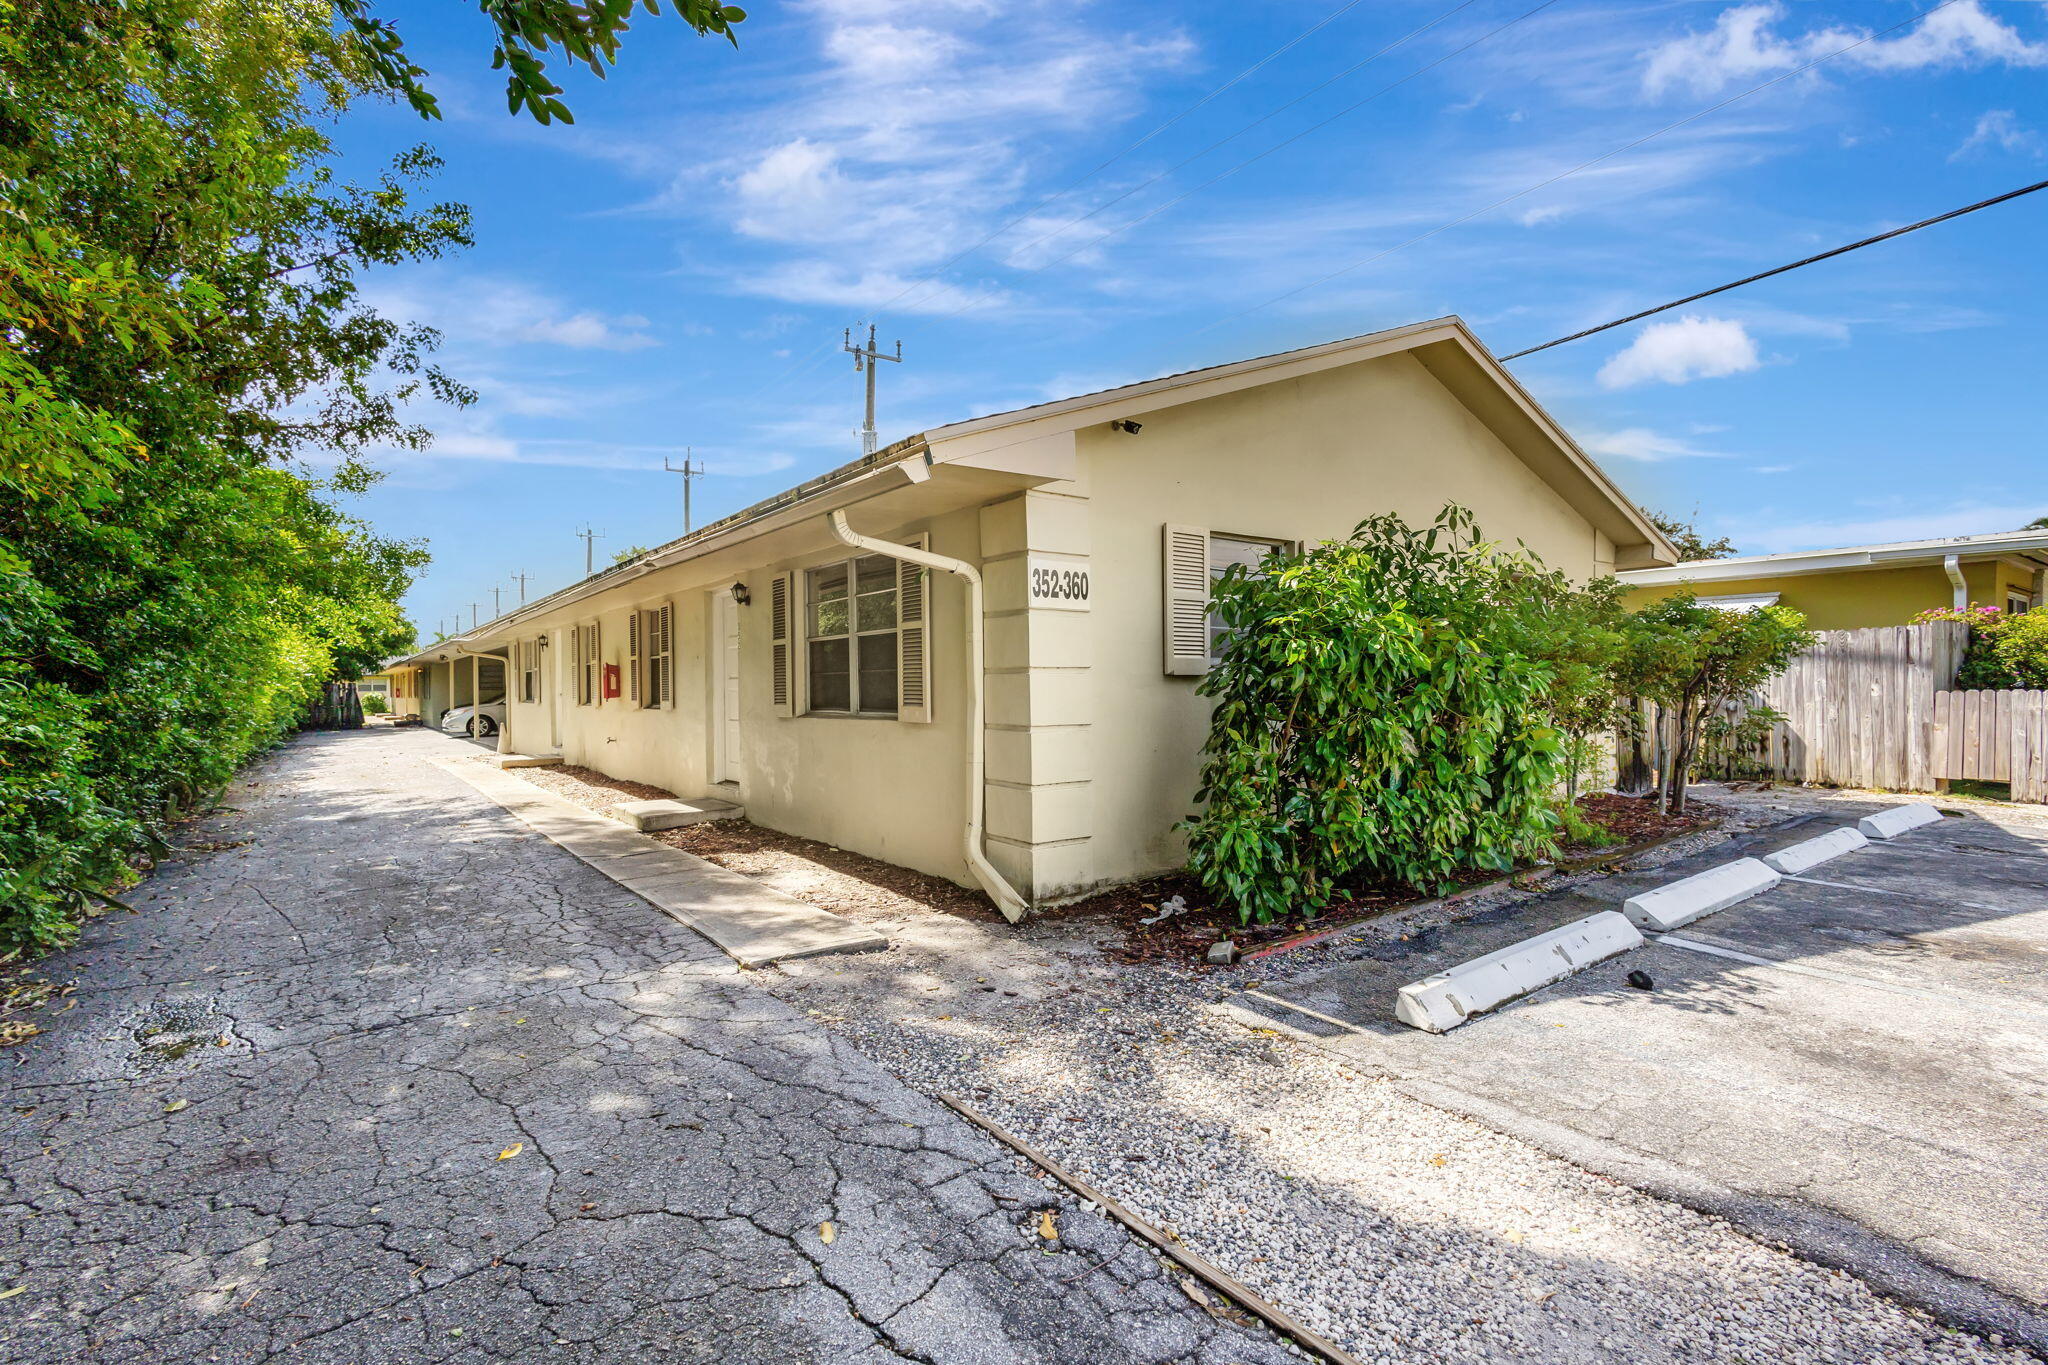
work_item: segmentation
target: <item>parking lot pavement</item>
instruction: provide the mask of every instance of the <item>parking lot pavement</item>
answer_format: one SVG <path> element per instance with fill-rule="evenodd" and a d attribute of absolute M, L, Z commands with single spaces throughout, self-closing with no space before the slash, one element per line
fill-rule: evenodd
<path fill-rule="evenodd" d="M 1616 876 L 1395 944 L 1382 956 L 1244 994 L 1234 1008 L 1399 1076 L 1411 1092 L 1523 1137 L 1590 1168 L 1733 1218 L 1755 1233 L 1842 1267 L 1959 1323 L 2048 1347 L 2048 1128 L 2048 833 L 1967 814 L 1834 860 L 1755 899 L 1703 919 L 1442 1036 L 1420 1033 L 1392 1021 L 1398 986 L 1696 870 L 1808 837 L 1870 808 L 1848 808 L 1824 821 L 1786 826 L 1644 874 Z M 1625 981 L 1637 969 L 1654 979 L 1646 992 Z"/>
<path fill-rule="evenodd" d="M 78 948 L 43 964 L 76 980 L 70 1004 L 7 1061 L 8 1104 L 0 1110 L 0 1365 L 113 1365 L 285 1361 L 300 1365 L 602 1365 L 642 1359 L 714 1365 L 1162 1365 L 1287 1365 L 1281 1344 L 1204 1307 L 1124 1228 L 1032 1178 L 1014 1155 L 751 983 L 708 942 L 529 829 L 428 760 L 463 747 L 428 731 L 382 729 L 299 736 L 236 779 L 230 809 L 179 831 L 187 844 L 133 894 L 137 912 L 92 920 Z"/>

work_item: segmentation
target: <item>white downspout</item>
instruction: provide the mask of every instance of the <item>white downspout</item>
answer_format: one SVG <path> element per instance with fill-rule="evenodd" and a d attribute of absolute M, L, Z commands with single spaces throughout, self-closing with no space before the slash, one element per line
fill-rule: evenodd
<path fill-rule="evenodd" d="M 1943 566 L 1953 589 L 1953 605 L 1956 610 L 1965 610 L 1969 605 L 1969 596 L 1965 579 L 1960 567 L 1960 559 L 1958 554 L 1948 554 L 1943 561 Z"/>
<path fill-rule="evenodd" d="M 984 781 L 986 738 L 983 716 L 985 697 L 985 664 L 981 625 L 983 598 L 982 580 L 977 570 L 966 562 L 855 533 L 849 526 L 842 510 L 827 514 L 834 537 L 846 545 L 956 575 L 964 580 L 967 587 L 966 640 L 971 699 L 968 717 L 967 816 L 964 839 L 965 858 L 976 879 L 1008 921 L 1015 923 L 1024 917 L 1029 905 L 988 860 L 983 848 L 985 801 Z"/>

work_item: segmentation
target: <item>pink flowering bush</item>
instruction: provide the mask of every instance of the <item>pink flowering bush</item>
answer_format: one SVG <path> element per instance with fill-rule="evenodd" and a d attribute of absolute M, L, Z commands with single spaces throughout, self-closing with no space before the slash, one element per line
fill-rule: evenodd
<path fill-rule="evenodd" d="M 2048 609 L 2009 614 L 1996 606 L 1973 604 L 1967 607 L 1926 610 L 1913 618 L 1912 625 L 1942 621 L 1961 621 L 1970 627 L 1969 643 L 1955 683 L 1963 690 L 2048 689 Z"/>

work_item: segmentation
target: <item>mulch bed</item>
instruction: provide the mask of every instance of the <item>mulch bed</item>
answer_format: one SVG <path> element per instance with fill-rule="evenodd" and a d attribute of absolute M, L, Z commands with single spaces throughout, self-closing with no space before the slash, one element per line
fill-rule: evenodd
<path fill-rule="evenodd" d="M 980 891 L 824 843 L 767 829 L 744 820 L 721 820 L 664 831 L 652 837 L 741 874 L 774 880 L 791 893 L 853 918 L 933 911 L 986 922 L 1001 918 Z M 1234 911 L 1212 905 L 1205 890 L 1191 876 L 1176 872 L 1108 889 L 1038 918 L 1099 926 L 1098 946 L 1113 958 L 1128 963 L 1201 961 L 1211 943 L 1229 937 L 1246 953 L 1313 932 L 1380 915 L 1428 897 L 1414 888 L 1394 882 L 1361 884 L 1314 919 L 1298 916 L 1262 925 L 1239 925 Z M 1617 845 L 1563 847 L 1554 862 L 1515 869 L 1509 876 L 1522 877 L 1595 859 L 1608 860 L 1718 822 L 1720 809 L 1696 800 L 1683 818 L 1659 813 L 1655 800 L 1604 794 L 1579 799 L 1581 814 L 1619 837 Z M 664 788 L 613 778 L 580 766 L 517 769 L 520 776 L 587 808 L 601 812 L 622 801 L 671 797 Z M 1476 870 L 1454 880 L 1445 896 L 1499 883 L 1504 874 Z M 1177 894 L 1193 909 L 1150 926 L 1141 922 Z"/>
<path fill-rule="evenodd" d="M 1061 917 L 1100 918 L 1111 933 L 1097 942 L 1108 954 L 1127 963 L 1200 960 L 1215 941 L 1231 938 L 1245 954 L 1303 935 L 1380 915 L 1430 897 L 1426 893 L 1398 882 L 1367 883 L 1350 888 L 1350 894 L 1314 917 L 1297 916 L 1264 924 L 1240 925 L 1234 910 L 1212 906 L 1207 892 L 1187 873 L 1173 873 L 1110 889 L 1052 913 Z M 1551 863 L 1527 865 L 1510 872 L 1472 871 L 1454 879 L 1443 895 L 1450 898 L 1473 889 L 1594 859 L 1611 860 L 1646 846 L 1714 825 L 1721 815 L 1718 808 L 1695 800 L 1684 817 L 1659 813 L 1655 800 L 1605 794 L 1581 798 L 1577 805 L 1586 819 L 1611 831 L 1621 841 L 1611 845 L 1565 845 Z M 1193 909 L 1153 925 L 1141 923 L 1177 894 Z"/>

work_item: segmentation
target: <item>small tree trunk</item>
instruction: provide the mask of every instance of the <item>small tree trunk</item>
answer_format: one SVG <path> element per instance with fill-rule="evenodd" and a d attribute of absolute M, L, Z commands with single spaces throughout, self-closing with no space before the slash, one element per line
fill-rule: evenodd
<path fill-rule="evenodd" d="M 1695 703 L 1689 699 L 1681 704 L 1676 730 L 1675 747 L 1669 778 L 1670 799 L 1666 807 L 1669 813 L 1679 815 L 1685 814 L 1689 773 L 1694 759 L 1699 722 Z"/>

